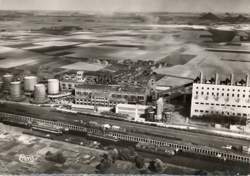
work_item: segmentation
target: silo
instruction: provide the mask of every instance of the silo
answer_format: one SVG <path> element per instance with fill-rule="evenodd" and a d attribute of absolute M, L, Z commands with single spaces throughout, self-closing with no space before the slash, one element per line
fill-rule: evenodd
<path fill-rule="evenodd" d="M 25 92 L 33 92 L 35 88 L 35 86 L 37 83 L 37 77 L 35 76 L 25 76 L 24 79 L 24 88 Z"/>
<path fill-rule="evenodd" d="M 12 81 L 14 76 L 11 74 L 7 74 L 3 75 L 3 89 L 5 92 L 9 92 L 10 88 L 10 84 Z"/>
<path fill-rule="evenodd" d="M 161 119 L 162 121 L 162 116 L 164 109 L 164 101 L 162 97 L 158 99 L 157 102 L 157 110 L 156 119 L 160 121 Z"/>
<path fill-rule="evenodd" d="M 48 94 L 52 95 L 57 94 L 59 94 L 59 80 L 57 79 L 49 79 L 48 82 Z"/>
<path fill-rule="evenodd" d="M 42 102 L 46 100 L 46 89 L 44 84 L 37 84 L 35 85 L 34 94 L 34 101 L 38 102 Z"/>
<path fill-rule="evenodd" d="M 21 96 L 21 82 L 19 81 L 14 81 L 16 82 L 11 82 L 10 85 L 10 98 L 13 99 L 19 99 Z"/>

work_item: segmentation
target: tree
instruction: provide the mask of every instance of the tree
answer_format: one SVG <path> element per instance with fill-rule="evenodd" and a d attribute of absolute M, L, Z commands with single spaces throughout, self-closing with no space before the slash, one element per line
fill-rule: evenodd
<path fill-rule="evenodd" d="M 155 160 L 150 161 L 148 169 L 153 172 L 158 173 L 163 172 L 164 167 L 164 163 L 159 159 L 155 159 Z"/>
<path fill-rule="evenodd" d="M 144 167 L 145 163 L 145 162 L 144 158 L 138 155 L 138 156 L 135 157 L 135 163 L 136 167 L 140 169 Z"/>

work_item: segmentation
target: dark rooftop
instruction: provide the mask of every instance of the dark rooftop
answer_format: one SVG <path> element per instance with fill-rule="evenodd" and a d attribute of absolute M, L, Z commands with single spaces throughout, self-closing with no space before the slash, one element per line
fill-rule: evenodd
<path fill-rule="evenodd" d="M 77 88 L 90 89 L 97 90 L 101 90 L 105 92 L 123 92 L 138 93 L 142 93 L 144 94 L 146 90 L 146 88 L 138 87 L 128 86 L 130 87 L 122 87 L 118 85 L 103 85 L 97 84 L 99 85 L 80 85 L 75 87 Z"/>

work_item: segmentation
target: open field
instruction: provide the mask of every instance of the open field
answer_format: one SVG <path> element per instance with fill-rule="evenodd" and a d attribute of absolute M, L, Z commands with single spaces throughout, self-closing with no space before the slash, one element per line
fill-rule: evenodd
<path fill-rule="evenodd" d="M 171 75 L 177 77 L 185 77 L 194 79 L 202 70 L 209 78 L 218 72 L 224 77 L 234 72 L 236 77 L 250 71 L 250 53 L 221 52 L 207 51 L 206 48 L 224 49 L 233 50 L 250 50 L 250 41 L 241 42 L 237 36 L 231 44 L 225 43 L 213 43 L 208 31 L 204 30 L 211 22 L 199 18 L 198 14 L 166 14 L 162 13 L 158 14 L 118 14 L 107 16 L 80 13 L 68 13 L 46 12 L 46 14 L 39 12 L 28 12 L 24 13 L 16 12 L 1 12 L 3 19 L 7 17 L 7 20 L 2 20 L 0 24 L 0 65 L 0 69 L 29 69 L 33 66 L 34 70 L 39 70 L 40 67 L 45 68 L 41 72 L 45 75 L 50 75 L 57 74 L 56 70 L 82 69 L 92 71 L 103 69 L 103 66 L 95 65 L 101 60 L 105 60 L 122 63 L 125 60 L 129 59 L 134 62 L 139 61 L 152 61 L 155 63 L 163 63 L 164 65 L 159 67 L 155 66 L 152 70 L 157 73 L 163 75 Z M 181 80 L 162 79 L 159 83 L 168 85 L 176 82 L 180 85 L 186 83 Z M 234 24 L 223 22 L 217 22 L 220 24 L 232 26 L 236 26 L 241 23 Z M 86 64 L 78 64 L 82 62 L 89 62 Z M 248 23 L 245 25 L 248 30 Z"/>
<path fill-rule="evenodd" d="M 97 64 L 98 63 L 94 64 L 83 62 L 76 62 L 76 63 L 68 65 L 62 66 L 61 68 L 72 70 L 77 70 L 92 71 L 97 71 L 102 69 L 106 66 L 105 65 Z"/>

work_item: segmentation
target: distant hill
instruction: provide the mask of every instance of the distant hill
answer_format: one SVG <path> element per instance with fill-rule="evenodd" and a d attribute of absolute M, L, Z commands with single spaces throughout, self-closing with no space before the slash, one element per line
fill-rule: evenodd
<path fill-rule="evenodd" d="M 214 14 L 210 12 L 208 13 L 202 14 L 200 17 L 200 19 L 205 20 L 219 20 L 220 18 Z"/>
<path fill-rule="evenodd" d="M 249 20 L 248 18 L 241 14 L 237 15 L 239 16 L 234 16 L 228 13 L 224 14 L 227 16 L 223 18 L 223 21 L 225 21 L 234 23 L 237 22 L 235 23 L 240 22 L 245 22 Z"/>

